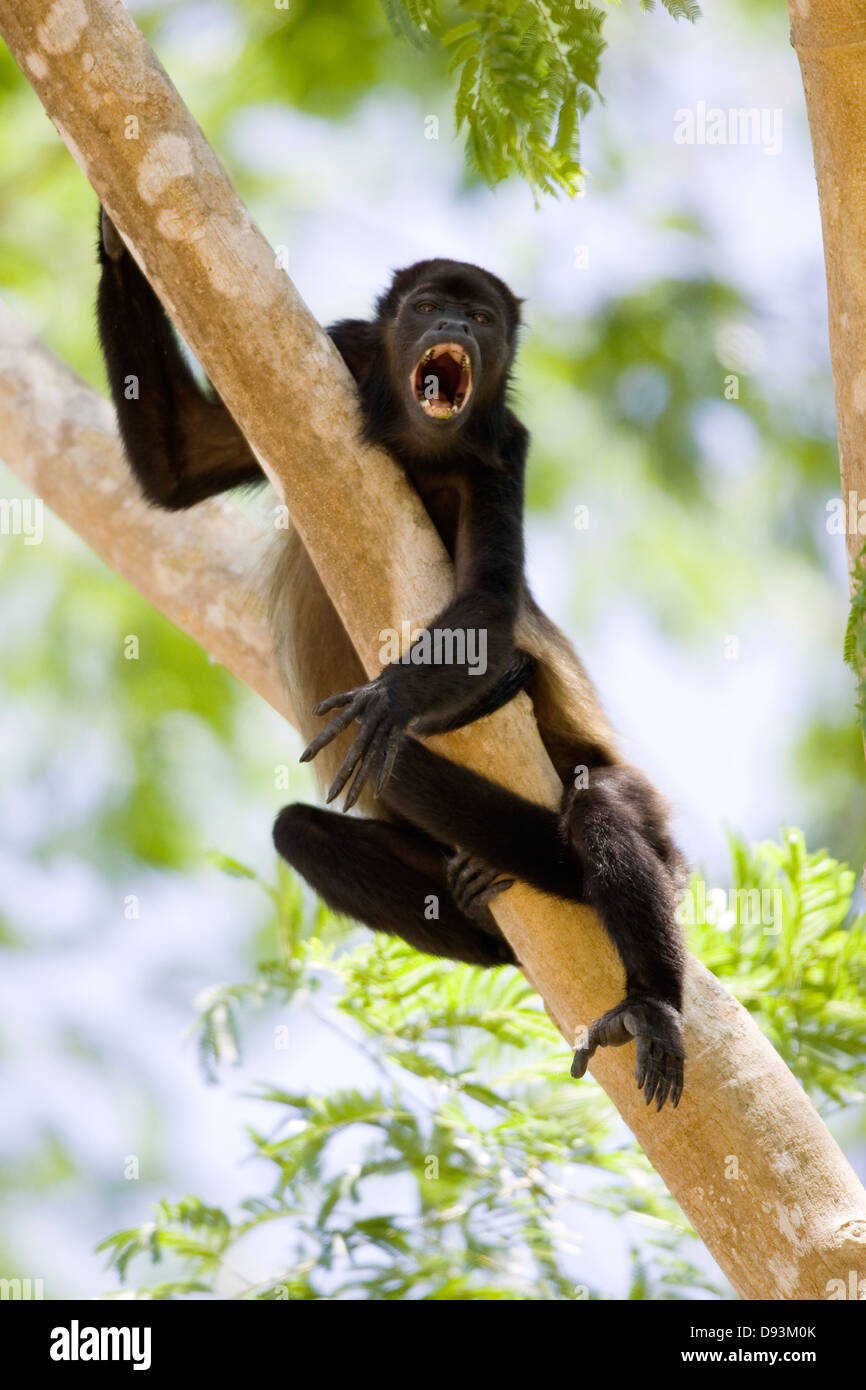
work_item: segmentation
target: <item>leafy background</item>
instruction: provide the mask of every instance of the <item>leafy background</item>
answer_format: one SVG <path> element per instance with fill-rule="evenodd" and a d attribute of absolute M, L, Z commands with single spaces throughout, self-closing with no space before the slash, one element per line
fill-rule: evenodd
<path fill-rule="evenodd" d="M 862 872 L 864 795 L 853 678 L 841 660 L 848 600 L 842 541 L 826 532 L 827 501 L 838 494 L 819 226 L 799 75 L 779 6 L 727 3 L 690 25 L 693 5 L 593 10 L 531 0 L 434 6 L 421 0 L 295 0 L 287 12 L 236 0 L 133 5 L 137 17 L 273 244 L 288 246 L 290 275 L 321 321 L 365 311 L 393 268 L 432 253 L 488 264 L 526 297 L 528 323 L 516 384 L 517 406 L 533 432 L 529 562 L 537 596 L 577 640 L 630 751 L 675 801 L 679 838 L 709 886 L 781 890 L 782 929 L 773 935 L 727 918 L 690 927 L 693 949 L 734 989 L 806 1086 L 861 1173 L 866 1173 Z M 502 1299 L 725 1297 L 731 1292 L 595 1084 L 569 1082 L 563 1046 L 519 974 L 448 967 L 333 919 L 273 860 L 268 827 L 280 803 L 310 792 L 293 734 L 51 520 L 41 547 L 0 536 L 3 770 L 0 833 L 0 1277 L 43 1278 L 47 1298 L 147 1289 L 159 1296 Z M 95 199 L 5 51 L 0 49 L 0 281 L 5 299 L 93 384 L 105 390 L 93 324 Z M 698 103 L 783 111 L 782 152 L 674 144 L 674 112 Z M 289 763 L 292 792 L 276 790 L 274 768 Z M 125 635 L 139 636 L 140 659 L 124 659 Z M 589 529 L 574 529 L 575 507 L 589 507 Z M 739 377 L 739 400 L 723 394 L 729 374 Z M 2 495 L 20 491 L 4 471 Z"/>

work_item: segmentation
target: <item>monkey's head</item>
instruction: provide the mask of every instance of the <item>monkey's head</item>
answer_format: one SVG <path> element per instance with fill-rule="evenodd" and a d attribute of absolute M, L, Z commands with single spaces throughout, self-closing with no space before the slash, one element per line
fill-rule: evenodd
<path fill-rule="evenodd" d="M 503 404 L 519 326 L 519 302 L 501 279 L 473 265 L 435 258 L 398 271 L 377 306 L 392 385 L 414 430 L 431 443 L 462 430 L 471 419 L 489 415 L 492 408 Z"/>

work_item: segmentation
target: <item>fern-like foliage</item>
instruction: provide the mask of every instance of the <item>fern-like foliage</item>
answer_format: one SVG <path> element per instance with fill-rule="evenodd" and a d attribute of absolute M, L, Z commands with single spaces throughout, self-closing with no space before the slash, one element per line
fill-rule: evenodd
<path fill-rule="evenodd" d="M 866 916 L 852 914 L 855 874 L 823 850 L 808 852 L 800 830 L 786 830 L 779 845 L 770 841 L 750 848 L 732 836 L 733 881 L 725 911 L 701 917 L 690 931 L 692 949 L 719 976 L 756 1018 L 765 1033 L 821 1110 L 866 1099 L 866 1074 L 862 1065 L 866 1044 Z"/>
<path fill-rule="evenodd" d="M 161 1278 L 138 1288 L 142 1296 L 174 1300 L 202 1294 L 259 1299 L 558 1301 L 599 1297 L 592 1257 L 563 1218 L 589 1206 L 632 1228 L 629 1298 L 691 1298 L 698 1288 L 720 1295 L 697 1262 L 693 1233 L 634 1143 L 624 1140 L 608 1099 L 592 1081 L 570 1082 L 564 1044 L 523 976 L 514 968 L 486 971 L 423 957 L 397 939 L 365 935 L 353 946 L 347 927 L 308 899 L 284 865 L 275 887 L 227 857 L 220 868 L 262 890 L 274 907 L 273 953 L 250 984 L 217 986 L 202 996 L 197 1029 L 209 1076 L 235 1060 L 251 1011 L 276 1010 L 284 1021 L 312 1011 L 370 1064 L 370 1083 L 347 1085 L 339 1070 L 316 1091 L 281 1083 L 262 1086 L 263 1124 L 249 1135 L 254 1155 L 272 1179 L 233 1213 L 195 1197 L 158 1203 L 151 1218 L 109 1237 L 101 1246 L 122 1281 L 136 1281 L 142 1266 L 160 1265 Z M 800 832 L 789 831 L 778 844 L 733 845 L 732 901 L 756 910 L 692 913 L 691 941 L 698 954 L 737 994 L 818 1103 L 826 1107 L 864 1098 L 862 1059 L 866 1042 L 866 917 L 852 916 L 853 873 L 824 852 L 808 852 Z M 256 1282 L 241 1278 L 246 1242 L 266 1223 L 277 1223 L 280 1239 L 280 1270 Z"/>
<path fill-rule="evenodd" d="M 692 0 L 662 0 L 663 7 L 675 19 L 682 18 L 694 23 L 700 16 L 700 6 Z M 655 10 L 655 0 L 640 0 L 640 7 L 645 11 L 651 12 Z"/>
<path fill-rule="evenodd" d="M 857 709 L 861 733 L 866 739 L 866 545 L 856 559 L 852 574 L 852 597 L 844 643 L 844 659 L 852 668 L 857 679 L 858 691 Z"/>
<path fill-rule="evenodd" d="M 516 171 L 528 182 L 537 201 L 541 194 L 565 191 L 570 197 L 581 190 L 583 177 L 579 157 L 579 123 L 598 91 L 599 63 L 604 44 L 602 37 L 603 10 L 579 0 L 416 0 L 380 0 L 395 33 L 417 46 L 441 45 L 446 51 L 456 83 L 455 117 L 458 131 L 464 131 L 468 161 L 478 174 L 492 186 Z M 686 0 L 665 0 L 665 7 L 674 17 L 697 18 L 698 6 Z"/>

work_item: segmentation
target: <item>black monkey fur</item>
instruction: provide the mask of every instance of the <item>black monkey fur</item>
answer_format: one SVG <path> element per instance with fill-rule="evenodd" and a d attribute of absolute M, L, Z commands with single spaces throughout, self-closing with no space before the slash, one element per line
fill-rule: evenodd
<path fill-rule="evenodd" d="M 670 835 L 666 804 L 642 773 L 623 762 L 589 679 L 566 639 L 534 604 L 524 579 L 523 496 L 528 433 L 508 405 L 508 384 L 520 322 L 520 303 L 500 279 L 468 263 L 430 259 L 396 272 L 371 321 L 343 320 L 328 330 L 356 381 L 364 438 L 389 450 L 414 484 L 455 564 L 454 596 L 430 629 L 486 633 L 486 671 L 470 675 L 468 659 L 436 664 L 393 663 L 369 682 L 305 552 L 293 532 L 275 568 L 276 638 L 286 660 L 294 705 L 311 740 L 304 754 L 331 780 L 328 801 L 346 790 L 346 809 L 357 801 L 369 815 L 362 819 L 303 805 L 284 807 L 274 826 L 275 846 L 333 908 L 434 954 L 489 967 L 516 960 L 488 905 L 518 877 L 540 889 L 596 909 L 624 964 L 626 998 L 590 1026 L 575 1053 L 573 1074 L 582 1076 L 596 1047 L 637 1042 L 636 1078 L 648 1102 L 678 1104 L 683 1085 L 682 998 L 684 950 L 675 909 L 685 864 Z M 103 212 L 99 239 L 98 328 L 126 455 L 148 500 L 164 508 L 185 508 L 226 489 L 265 481 L 249 446 L 219 397 L 191 374 L 158 299 Z M 495 710 L 524 687 L 533 700 L 541 734 L 565 788 L 559 813 L 530 802 L 434 754 L 410 734 L 454 729 Z M 332 715 L 325 727 L 306 714 L 315 701 L 315 715 Z M 125 388 L 136 377 L 138 397 Z M 439 916 L 426 916 L 433 899 Z"/>

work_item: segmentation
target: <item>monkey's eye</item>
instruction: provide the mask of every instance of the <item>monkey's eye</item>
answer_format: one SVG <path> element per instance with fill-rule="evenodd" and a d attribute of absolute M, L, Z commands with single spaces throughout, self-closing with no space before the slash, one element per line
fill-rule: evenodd
<path fill-rule="evenodd" d="M 436 311 L 436 305 L 429 301 L 420 301 L 415 305 L 416 311 L 423 313 L 432 313 Z"/>
<path fill-rule="evenodd" d="M 492 320 L 490 315 L 484 311 L 478 311 L 472 312 L 471 316 L 475 321 L 481 324 L 490 324 Z"/>

